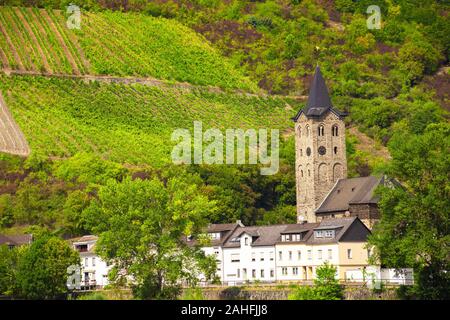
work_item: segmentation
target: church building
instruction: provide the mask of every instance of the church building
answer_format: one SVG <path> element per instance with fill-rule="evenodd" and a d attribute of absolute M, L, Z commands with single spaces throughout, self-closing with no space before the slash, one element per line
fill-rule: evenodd
<path fill-rule="evenodd" d="M 379 219 L 379 213 L 377 205 L 378 199 L 373 192 L 379 184 L 386 184 L 385 177 L 378 178 L 373 176 L 352 178 L 347 178 L 347 166 L 345 132 L 345 124 L 344 120 L 346 113 L 338 110 L 332 104 L 325 81 L 318 65 L 315 72 L 306 106 L 298 112 L 293 119 L 295 123 L 297 210 L 297 222 L 319 222 L 327 218 L 352 217 L 356 216 L 361 219 L 368 228 L 372 228 L 374 223 Z"/>

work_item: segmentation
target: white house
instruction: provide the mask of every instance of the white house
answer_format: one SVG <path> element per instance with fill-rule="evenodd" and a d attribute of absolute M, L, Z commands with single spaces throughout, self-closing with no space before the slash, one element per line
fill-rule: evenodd
<path fill-rule="evenodd" d="M 108 272 L 110 271 L 111 267 L 95 253 L 95 247 L 98 237 L 93 235 L 87 235 L 82 237 L 73 239 L 70 240 L 74 249 L 79 252 L 81 260 L 81 289 L 89 289 L 102 288 L 108 284 Z"/>

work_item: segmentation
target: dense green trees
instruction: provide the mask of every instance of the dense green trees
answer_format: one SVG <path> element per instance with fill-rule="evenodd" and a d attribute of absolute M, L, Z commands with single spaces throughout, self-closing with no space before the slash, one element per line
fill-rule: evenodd
<path fill-rule="evenodd" d="M 378 249 L 374 258 L 380 260 L 383 265 L 396 268 L 409 267 L 414 268 L 416 280 L 414 288 L 409 293 L 416 297 L 427 299 L 449 299 L 450 279 L 449 275 L 450 265 L 448 260 L 450 240 L 450 186 L 449 182 L 450 162 L 448 155 L 450 148 L 450 127 L 448 123 L 429 124 L 423 134 L 415 134 L 408 130 L 398 131 L 388 144 L 393 158 L 390 167 L 390 174 L 403 183 L 404 188 L 384 188 L 380 190 L 381 197 L 380 206 L 382 214 L 381 222 L 375 227 L 373 235 L 370 240 Z"/>
<path fill-rule="evenodd" d="M 321 266 L 317 268 L 316 273 L 316 278 L 314 281 L 314 286 L 310 287 L 311 286 L 302 285 L 298 286 L 289 296 L 289 300 L 339 300 L 343 299 L 343 287 L 339 283 L 336 277 L 337 268 L 327 262 Z"/>
<path fill-rule="evenodd" d="M 200 249 L 187 246 L 184 240 L 189 236 L 196 236 L 207 223 L 205 218 L 216 210 L 215 203 L 200 193 L 196 182 L 197 178 L 188 175 L 181 177 L 171 177 L 160 179 L 143 180 L 139 179 L 133 180 L 127 178 L 122 182 L 110 181 L 105 186 L 100 188 L 98 200 L 92 203 L 88 211 L 93 231 L 100 236 L 96 251 L 108 261 L 114 263 L 112 278 L 116 283 L 123 283 L 130 275 L 134 280 L 132 286 L 134 295 L 139 298 L 174 298 L 179 294 L 180 281 L 191 286 L 197 283 L 199 274 L 204 274 L 207 279 L 212 277 L 216 267 L 214 259 L 205 256 Z"/>
<path fill-rule="evenodd" d="M 11 249 L 6 246 L 0 246 L 0 293 L 14 298 L 37 299 L 57 299 L 64 298 L 66 293 L 68 292 L 67 281 L 68 276 L 67 269 L 70 266 L 79 264 L 79 254 L 71 248 L 67 242 L 59 238 L 46 234 L 28 246 L 18 247 Z"/>

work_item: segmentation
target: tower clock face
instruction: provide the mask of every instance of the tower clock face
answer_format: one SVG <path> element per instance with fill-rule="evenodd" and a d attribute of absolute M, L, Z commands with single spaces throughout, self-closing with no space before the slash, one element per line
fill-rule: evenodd
<path fill-rule="evenodd" d="M 320 146 L 318 149 L 319 154 L 321 155 L 325 155 L 326 153 L 326 148 L 324 146 Z"/>

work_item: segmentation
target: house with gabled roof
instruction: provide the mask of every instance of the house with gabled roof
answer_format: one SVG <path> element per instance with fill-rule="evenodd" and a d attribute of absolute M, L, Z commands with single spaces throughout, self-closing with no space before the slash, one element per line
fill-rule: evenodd
<path fill-rule="evenodd" d="M 263 226 L 245 226 L 241 223 L 218 225 L 210 225 L 205 233 L 210 235 L 211 245 L 202 247 L 206 254 L 211 254 L 216 256 L 218 267 L 218 276 L 223 284 L 236 285 L 251 282 L 309 281 L 315 278 L 316 269 L 324 263 L 329 262 L 337 267 L 337 278 L 345 280 L 347 271 L 360 271 L 369 266 L 368 259 L 370 252 L 366 246 L 370 231 L 361 221 L 358 217 L 344 217 L 346 218 L 325 219 L 320 222 L 313 223 L 287 224 Z M 199 245 L 198 241 L 194 239 L 187 239 L 189 245 Z"/>
<path fill-rule="evenodd" d="M 87 235 L 80 237 L 68 240 L 74 250 L 79 251 L 81 268 L 80 273 L 80 289 L 89 289 L 102 288 L 109 284 L 108 275 L 111 268 L 101 257 L 96 254 L 95 250 L 96 244 L 98 240 L 98 236 L 92 235 Z"/>

